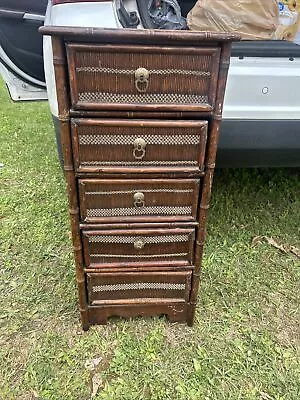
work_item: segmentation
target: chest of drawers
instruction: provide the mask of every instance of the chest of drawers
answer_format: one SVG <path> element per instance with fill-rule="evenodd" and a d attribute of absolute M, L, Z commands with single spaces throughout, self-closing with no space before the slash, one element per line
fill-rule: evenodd
<path fill-rule="evenodd" d="M 124 30 L 45 27 L 40 29 L 44 35 L 51 35 L 65 174 L 67 183 L 81 317 L 84 330 L 92 324 L 105 324 L 110 316 L 132 317 L 166 314 L 171 321 L 185 321 L 192 326 L 196 305 L 207 214 L 210 198 L 221 115 L 232 41 L 239 38 L 234 35 L 170 31 Z"/>

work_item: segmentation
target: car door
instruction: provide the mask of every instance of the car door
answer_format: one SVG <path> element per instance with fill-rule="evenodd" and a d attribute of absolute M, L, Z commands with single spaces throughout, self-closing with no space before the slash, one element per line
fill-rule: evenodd
<path fill-rule="evenodd" d="M 15 100 L 34 100 L 47 98 L 44 73 L 43 60 L 42 35 L 39 34 L 38 29 L 43 24 L 47 6 L 48 0 L 0 0 L 0 72 L 8 87 L 11 97 Z"/>

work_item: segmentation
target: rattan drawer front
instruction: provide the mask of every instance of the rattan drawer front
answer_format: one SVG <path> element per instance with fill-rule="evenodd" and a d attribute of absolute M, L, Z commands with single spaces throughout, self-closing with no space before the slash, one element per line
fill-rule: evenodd
<path fill-rule="evenodd" d="M 87 274 L 87 281 L 89 304 L 93 305 L 102 304 L 109 304 L 129 302 L 160 302 L 187 302 L 189 298 L 191 286 L 191 271 L 180 272 L 154 273 L 150 272 L 136 273 L 102 273 L 104 274 L 91 273 Z"/>
<path fill-rule="evenodd" d="M 89 268 L 94 268 L 106 266 L 110 267 L 131 266 L 159 266 L 181 265 L 183 266 L 192 265 L 192 259 L 194 243 L 194 229 L 190 228 L 179 228 L 175 229 L 166 229 L 154 230 L 150 229 L 138 230 L 89 231 L 83 231 L 83 237 L 85 266 Z"/>
<path fill-rule="evenodd" d="M 67 48 L 71 90 L 72 108 L 77 109 L 122 109 L 153 110 L 159 106 L 161 110 L 188 110 L 207 111 L 212 110 L 214 104 L 218 75 L 220 52 L 217 48 L 208 48 L 136 46 L 69 44 Z"/>
<path fill-rule="evenodd" d="M 170 121 L 148 120 L 113 120 L 91 119 L 72 119 L 72 126 L 73 147 L 76 170 L 80 172 L 126 172 L 169 171 L 173 172 L 185 170 L 201 171 L 203 170 L 207 132 L 207 121 Z"/>
<path fill-rule="evenodd" d="M 184 180 L 178 179 L 163 179 L 147 180 L 143 179 L 133 180 L 107 180 L 83 179 L 79 181 L 79 190 L 81 214 L 81 220 L 88 222 L 105 222 L 109 220 L 120 222 L 129 220 L 133 222 L 149 221 L 153 220 L 154 222 L 183 220 L 190 221 L 196 220 L 197 209 L 199 190 L 199 180 L 191 179 Z"/>

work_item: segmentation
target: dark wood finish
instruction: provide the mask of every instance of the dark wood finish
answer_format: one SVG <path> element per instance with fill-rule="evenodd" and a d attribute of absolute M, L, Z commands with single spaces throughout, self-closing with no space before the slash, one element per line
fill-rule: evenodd
<path fill-rule="evenodd" d="M 170 228 L 189 228 L 198 226 L 198 221 L 192 222 L 181 221 L 179 222 L 160 222 L 157 221 L 153 222 L 142 222 L 134 223 L 136 222 L 120 223 L 117 224 L 118 229 L 134 229 L 161 228 L 165 229 Z M 116 223 L 80 223 L 80 228 L 83 230 L 110 230 L 116 228 Z"/>
<path fill-rule="evenodd" d="M 138 316 L 167 315 L 170 321 L 193 323 L 200 278 L 201 262 L 206 232 L 207 211 L 209 207 L 219 132 L 232 41 L 238 40 L 238 35 L 201 32 L 53 27 L 44 27 L 39 30 L 44 34 L 53 36 L 52 40 L 65 172 L 68 192 L 81 317 L 84 330 L 91 324 L 106 324 L 109 317 L 116 316 L 127 318 Z M 136 70 L 142 67 L 148 69 L 135 75 Z"/>
<path fill-rule="evenodd" d="M 113 169 L 109 169 L 106 167 L 85 167 L 84 172 L 75 172 L 75 176 L 80 179 L 88 178 L 95 179 L 99 178 L 106 179 L 134 179 L 132 178 L 140 179 L 144 178 L 155 179 L 175 179 L 179 178 L 188 179 L 196 178 L 199 179 L 205 176 L 204 166 L 203 170 L 193 167 L 182 167 L 178 166 L 172 167 L 162 167 L 159 169 L 156 167 L 139 168 L 125 167 L 119 166 L 121 167 L 113 167 Z"/>
<path fill-rule="evenodd" d="M 191 271 L 181 271 L 179 272 L 145 272 L 139 273 L 135 272 L 111 273 L 94 274 L 90 273 L 87 274 L 87 283 L 89 304 L 94 305 L 107 304 L 105 305 L 121 304 L 158 303 L 184 303 L 189 300 L 191 285 Z"/>
<path fill-rule="evenodd" d="M 151 180 L 149 179 L 102 180 L 92 179 L 79 179 L 79 191 L 81 215 L 81 220 L 88 223 L 115 222 L 119 224 L 126 221 L 136 222 L 151 221 L 157 222 L 162 221 L 195 221 L 197 216 L 197 208 L 200 180 L 160 179 Z"/>
<path fill-rule="evenodd" d="M 57 36 L 63 38 L 64 42 L 69 42 L 78 43 L 76 42 L 93 43 L 132 44 L 152 45 L 153 47 L 157 47 L 161 45 L 170 45 L 184 47 L 184 46 L 209 47 L 215 46 L 219 47 L 226 43 L 230 43 L 234 41 L 240 41 L 240 35 L 232 33 L 199 32 L 193 31 L 156 30 L 118 29 L 109 29 L 85 27 L 66 27 L 44 26 L 38 30 L 44 35 Z"/>
<path fill-rule="evenodd" d="M 220 48 L 171 47 L 103 45 L 69 44 L 67 48 L 72 106 L 73 109 L 85 110 L 133 110 L 173 111 L 180 110 L 211 111 L 214 106 L 220 55 Z M 135 73 L 141 67 L 146 69 L 149 74 L 147 81 L 148 86 L 146 92 L 141 93 L 136 84 Z M 142 83 L 140 88 L 144 89 Z"/>
<path fill-rule="evenodd" d="M 167 172 L 175 172 L 192 170 L 201 172 L 204 167 L 204 160 L 207 135 L 207 121 L 174 121 L 152 120 L 126 120 L 72 119 L 72 136 L 75 167 L 78 172 L 93 172 L 112 173 L 116 172 L 131 173 L 159 172 L 163 169 Z M 141 139 L 145 142 L 144 153 L 136 149 L 135 143 L 136 139 Z"/>
<path fill-rule="evenodd" d="M 86 282 L 83 267 L 83 256 L 80 232 L 79 223 L 79 209 L 76 182 L 73 163 L 69 113 L 70 104 L 67 89 L 66 82 L 68 81 L 66 67 L 65 63 L 66 59 L 64 45 L 60 38 L 55 36 L 51 38 L 54 58 L 54 62 L 58 107 L 61 135 L 61 140 L 63 152 L 65 176 L 69 201 L 69 209 L 70 215 L 74 254 L 76 270 L 76 277 L 79 295 L 79 306 L 83 328 L 86 331 L 89 326 L 87 303 L 87 296 L 85 286 Z"/>
<path fill-rule="evenodd" d="M 198 119 L 196 118 L 204 119 L 208 119 L 212 117 L 214 111 L 206 112 L 199 112 L 191 111 L 193 112 L 185 111 L 170 112 L 150 111 L 113 111 L 111 110 L 107 111 L 99 110 L 95 111 L 87 110 L 78 110 L 70 109 L 70 116 L 74 118 L 106 118 L 129 119 L 169 119 L 167 120 L 174 119 L 174 120 L 179 119 L 183 120 L 186 119 Z"/>
<path fill-rule="evenodd" d="M 95 267 L 90 266 L 83 269 L 85 273 L 106 273 L 111 272 L 115 273 L 134 272 L 139 272 L 137 273 L 146 272 L 170 272 L 174 271 L 175 272 L 182 271 L 180 272 L 187 271 L 194 271 L 195 269 L 194 265 L 189 265 L 185 263 L 178 263 L 173 265 L 167 262 L 159 262 L 161 263 L 154 264 L 150 266 L 144 263 L 126 265 L 116 266 L 112 268 L 112 264 L 103 264 L 100 268 L 99 266 Z"/>
<path fill-rule="evenodd" d="M 94 268 L 98 266 L 108 265 L 112 268 L 122 266 L 137 265 L 150 267 L 154 265 L 168 266 L 173 265 L 191 265 L 193 257 L 193 249 L 195 237 L 194 233 L 195 229 L 188 229 L 179 228 L 175 229 L 168 229 L 152 230 L 148 229 L 142 230 L 124 230 L 98 231 L 83 231 L 84 254 L 85 264 L 88 267 Z"/>
<path fill-rule="evenodd" d="M 103 305 L 99 306 L 89 306 L 88 309 L 90 324 L 97 324 L 106 325 L 110 317 L 120 317 L 124 318 L 143 317 L 162 316 L 166 315 L 170 322 L 186 322 L 191 326 L 191 319 L 186 320 L 189 313 L 189 303 L 151 303 L 143 302 L 145 303 L 133 304 Z"/>

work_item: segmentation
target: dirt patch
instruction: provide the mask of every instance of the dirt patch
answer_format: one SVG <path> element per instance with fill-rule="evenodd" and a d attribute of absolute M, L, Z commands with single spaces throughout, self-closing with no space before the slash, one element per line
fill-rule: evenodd
<path fill-rule="evenodd" d="M 172 346 L 185 345 L 192 342 L 193 343 L 197 342 L 197 340 L 194 329 L 183 324 L 179 324 L 173 323 L 175 324 L 166 324 L 165 329 L 163 334 L 166 343 Z"/>
<path fill-rule="evenodd" d="M 289 299 L 282 293 L 277 292 L 269 295 L 269 300 L 268 304 L 263 305 L 262 308 L 268 321 L 270 326 L 274 332 L 276 338 L 279 344 L 286 346 L 300 346 L 300 311 L 299 304 Z"/>

